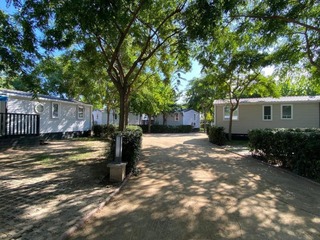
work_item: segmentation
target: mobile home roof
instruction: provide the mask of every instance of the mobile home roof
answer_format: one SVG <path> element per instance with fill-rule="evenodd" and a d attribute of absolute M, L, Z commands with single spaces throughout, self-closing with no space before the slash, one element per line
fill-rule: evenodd
<path fill-rule="evenodd" d="M 255 98 L 244 98 L 240 99 L 240 104 L 245 104 L 264 103 L 285 103 L 304 102 L 320 102 L 320 96 L 286 96 L 288 97 L 271 98 L 273 97 Z M 214 101 L 214 105 L 219 105 L 228 104 L 230 100 L 226 99 L 220 99 Z"/>

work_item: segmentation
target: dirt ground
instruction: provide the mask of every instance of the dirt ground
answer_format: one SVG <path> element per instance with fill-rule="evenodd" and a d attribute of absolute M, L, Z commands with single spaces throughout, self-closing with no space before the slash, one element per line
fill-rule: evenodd
<path fill-rule="evenodd" d="M 272 239 L 291 240 L 315 240 L 320 239 L 320 185 L 280 169 L 266 165 L 250 157 L 232 153 L 209 143 L 206 134 L 180 134 L 170 135 L 166 134 L 144 135 L 143 140 L 143 155 L 139 165 L 142 172 L 139 176 L 132 177 L 122 191 L 89 222 L 85 228 L 75 234 L 73 239 L 202 239 L 223 239 L 268 240 Z"/>
<path fill-rule="evenodd" d="M 22 149 L 9 149 L 0 153 L 0 239 L 58 239 L 69 228 L 75 224 L 77 220 L 93 209 L 111 193 L 115 188 L 115 186 L 105 184 L 103 178 L 106 174 L 105 152 L 107 147 L 106 143 L 102 141 L 81 141 L 65 140 L 63 141 L 52 141 L 45 145 Z"/>

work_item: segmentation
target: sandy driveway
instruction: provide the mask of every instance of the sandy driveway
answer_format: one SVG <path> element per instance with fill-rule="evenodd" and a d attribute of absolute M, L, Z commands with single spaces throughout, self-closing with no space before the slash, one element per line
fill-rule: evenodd
<path fill-rule="evenodd" d="M 281 240 L 290 239 L 320 239 L 320 185 L 281 170 L 263 164 L 249 157 L 245 158 L 216 147 L 208 142 L 206 135 L 200 134 L 152 135 L 143 135 L 143 155 L 140 165 L 143 173 L 137 177 L 132 177 L 122 191 L 81 231 L 76 233 L 75 239 L 247 239 L 277 239 Z"/>

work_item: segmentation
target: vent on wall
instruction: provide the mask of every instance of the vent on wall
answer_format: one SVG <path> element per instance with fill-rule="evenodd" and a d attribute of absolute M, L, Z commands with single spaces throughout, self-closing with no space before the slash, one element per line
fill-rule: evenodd
<path fill-rule="evenodd" d="M 42 113 L 44 111 L 44 107 L 43 104 L 40 103 L 36 105 L 35 108 L 35 112 L 38 113 Z"/>

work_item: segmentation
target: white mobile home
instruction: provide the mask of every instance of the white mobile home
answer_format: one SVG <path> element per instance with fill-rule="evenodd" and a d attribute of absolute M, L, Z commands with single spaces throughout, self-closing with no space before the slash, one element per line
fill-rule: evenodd
<path fill-rule="evenodd" d="M 246 98 L 240 99 L 239 108 L 234 112 L 232 130 L 232 134 L 247 134 L 249 130 L 263 128 L 320 128 L 320 96 L 294 96 L 292 97 L 287 97 L 273 98 L 269 97 L 265 98 Z M 229 107 L 228 100 L 214 100 L 214 107 L 215 111 L 214 120 L 214 125 L 224 127 L 228 132 L 229 116 Z"/>
<path fill-rule="evenodd" d="M 93 119 L 93 123 L 96 125 L 102 125 L 107 124 L 108 116 L 107 111 L 103 109 L 104 110 L 94 110 L 92 113 Z M 109 124 L 118 124 L 119 122 L 118 114 L 115 111 L 111 110 L 109 114 Z"/>
<path fill-rule="evenodd" d="M 108 115 L 106 110 L 95 110 L 92 112 L 94 124 L 97 125 L 103 125 L 107 124 L 107 117 Z M 128 124 L 131 125 L 140 125 L 142 120 L 142 116 L 138 114 L 130 113 L 129 112 L 128 119 Z M 109 116 L 109 124 L 119 125 L 119 115 L 113 110 L 111 110 Z"/>
<path fill-rule="evenodd" d="M 47 137 L 53 136 L 58 137 L 63 137 L 76 134 L 79 135 L 83 133 L 91 131 L 92 125 L 92 105 L 87 104 L 71 99 L 64 99 L 40 94 L 35 98 L 33 98 L 33 94 L 29 92 L 25 92 L 14 90 L 0 89 L 0 95 L 7 99 L 4 101 L 0 101 L 0 112 L 7 114 L 30 114 L 39 115 L 39 125 L 40 135 Z"/>
<path fill-rule="evenodd" d="M 167 121 L 167 125 L 171 126 L 186 125 L 190 125 L 197 129 L 200 128 L 200 113 L 194 110 L 190 109 L 188 110 L 183 110 L 172 113 L 168 113 L 166 117 Z M 163 125 L 163 115 L 161 114 L 155 118 L 155 124 Z"/>

